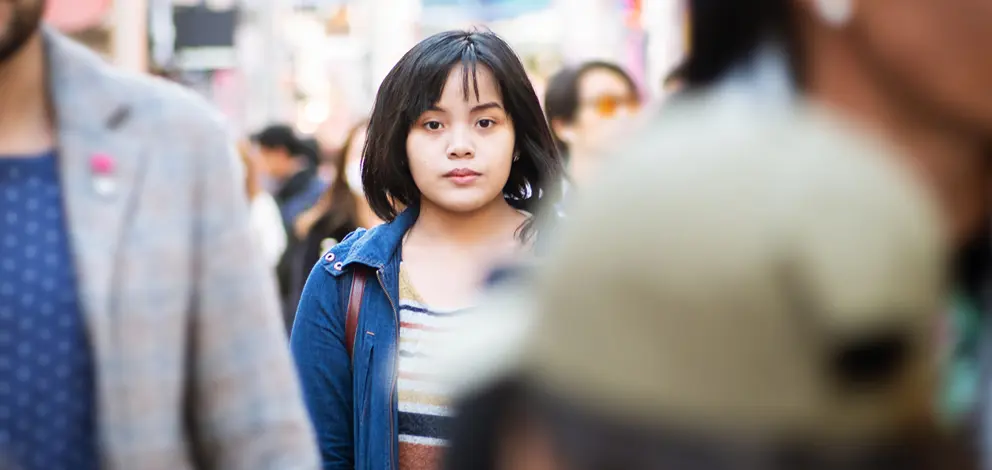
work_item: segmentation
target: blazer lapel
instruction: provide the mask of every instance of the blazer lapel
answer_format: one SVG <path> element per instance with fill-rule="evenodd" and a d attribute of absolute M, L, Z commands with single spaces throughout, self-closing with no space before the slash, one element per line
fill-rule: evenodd
<path fill-rule="evenodd" d="M 108 353 L 115 341 L 110 316 L 114 310 L 114 288 L 121 280 L 114 277 L 120 261 L 119 251 L 129 218 L 136 208 L 136 194 L 143 168 L 142 145 L 127 130 L 132 107 L 121 98 L 126 91 L 115 88 L 114 78 L 100 58 L 52 30 L 46 28 L 45 33 L 50 94 L 57 130 L 62 183 L 82 302 L 90 328 L 92 342 L 98 353 Z"/>

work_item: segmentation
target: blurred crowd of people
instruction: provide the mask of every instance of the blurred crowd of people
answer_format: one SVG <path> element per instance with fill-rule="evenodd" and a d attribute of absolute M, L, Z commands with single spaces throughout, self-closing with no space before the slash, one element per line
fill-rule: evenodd
<path fill-rule="evenodd" d="M 0 470 L 115 469 L 633 470 L 992 469 L 992 330 L 989 321 L 992 103 L 992 61 L 982 46 L 992 39 L 992 7 L 980 0 L 877 2 L 853 0 L 690 0 L 692 49 L 665 85 L 674 95 L 653 103 L 621 66 L 600 60 L 567 66 L 552 77 L 539 98 L 516 52 L 496 34 L 483 30 L 440 32 L 421 41 L 401 58 L 381 83 L 371 113 L 354 123 L 342 145 L 332 149 L 280 122 L 237 140 L 214 110 L 175 83 L 120 72 L 40 21 L 45 0 L 10 0 L 0 10 Z"/>

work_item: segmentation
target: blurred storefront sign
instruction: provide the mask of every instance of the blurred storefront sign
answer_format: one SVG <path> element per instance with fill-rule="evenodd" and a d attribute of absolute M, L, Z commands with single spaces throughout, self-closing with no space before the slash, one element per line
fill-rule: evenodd
<path fill-rule="evenodd" d="M 525 14 L 549 8 L 552 0 L 422 0 L 425 17 L 437 15 L 448 18 L 459 17 L 479 21 L 494 21 L 512 18 Z"/>
<path fill-rule="evenodd" d="M 292 0 L 295 8 L 305 10 L 324 10 L 322 11 L 334 10 L 337 8 L 348 4 L 349 0 Z"/>
<path fill-rule="evenodd" d="M 59 30 L 69 33 L 76 33 L 100 25 L 109 13 L 112 5 L 112 0 L 47 0 L 45 12 L 45 20 Z"/>
<path fill-rule="evenodd" d="M 214 3 L 211 7 L 206 4 L 194 6 L 174 6 L 172 17 L 175 30 L 175 39 L 174 46 L 176 66 L 185 70 L 210 70 L 231 68 L 237 66 L 237 54 L 235 48 L 235 34 L 238 22 L 238 10 L 233 4 L 221 9 Z"/>

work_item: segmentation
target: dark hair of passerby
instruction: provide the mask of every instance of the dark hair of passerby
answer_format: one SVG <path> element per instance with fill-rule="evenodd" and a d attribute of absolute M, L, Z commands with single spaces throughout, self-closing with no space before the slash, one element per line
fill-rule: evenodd
<path fill-rule="evenodd" d="M 747 61 L 770 38 L 782 39 L 792 56 L 794 77 L 798 79 L 797 55 L 799 48 L 794 39 L 793 22 L 790 18 L 792 10 L 786 0 L 748 0 L 729 2 L 705 0 L 691 0 L 690 52 L 672 78 L 678 77 L 688 88 L 702 87 L 712 84 L 724 76 L 735 66 Z"/>
<path fill-rule="evenodd" d="M 282 124 L 275 124 L 267 127 L 253 136 L 252 140 L 262 147 L 268 149 L 284 151 L 289 156 L 304 156 L 306 152 L 305 145 L 292 127 Z"/>
<path fill-rule="evenodd" d="M 443 470 L 506 470 L 520 467 L 522 458 L 533 468 L 566 468 L 570 470 L 650 470 L 662 468 L 676 468 L 682 470 L 895 470 L 977 470 L 978 466 L 959 445 L 931 427 L 922 426 L 868 445 L 864 443 L 810 446 L 795 436 L 756 439 L 733 433 L 717 434 L 686 428 L 661 428 L 617 420 L 572 401 L 549 394 L 521 374 L 496 382 L 463 398 L 451 430 L 451 446 L 445 456 Z M 550 457 L 551 462 L 537 462 L 532 456 Z"/>
<path fill-rule="evenodd" d="M 545 110 L 547 121 L 551 124 L 556 143 L 562 152 L 567 152 L 568 144 L 556 133 L 555 124 L 559 122 L 567 124 L 574 122 L 580 109 L 583 105 L 582 86 L 583 79 L 590 72 L 600 70 L 610 72 L 627 84 L 629 96 L 625 99 L 639 99 L 638 87 L 631 76 L 619 65 L 604 61 L 589 61 L 576 66 L 563 69 L 552 76 L 547 85 L 545 96 Z M 625 104 L 613 97 L 603 97 L 603 102 L 588 103 L 608 114 L 619 105 Z"/>
<path fill-rule="evenodd" d="M 542 200 L 557 199 L 563 171 L 558 152 L 532 85 L 522 64 L 509 45 L 493 33 L 485 31 L 452 31 L 435 35 L 418 44 L 403 56 L 381 84 L 373 108 L 364 155 L 362 178 L 365 194 L 373 211 L 384 221 L 391 221 L 406 207 L 417 206 L 422 198 L 408 166 L 407 137 L 416 120 L 438 102 L 453 67 L 461 66 L 464 73 L 463 89 L 466 99 L 473 93 L 478 95 L 477 69 L 484 67 L 490 70 L 496 83 L 515 133 L 515 160 L 503 190 L 503 197 L 513 208 L 535 214 Z M 522 228 L 521 234 L 530 235 L 533 220 L 528 220 Z"/>

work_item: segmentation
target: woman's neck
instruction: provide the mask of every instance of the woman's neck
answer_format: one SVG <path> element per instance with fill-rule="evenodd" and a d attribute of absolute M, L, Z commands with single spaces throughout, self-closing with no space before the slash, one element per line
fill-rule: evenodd
<path fill-rule="evenodd" d="M 516 231 L 528 216 L 516 210 L 501 197 L 478 210 L 470 212 L 456 212 L 446 210 L 424 199 L 421 203 L 418 218 L 408 234 L 408 240 L 419 240 L 444 245 L 477 246 L 516 240 Z"/>

